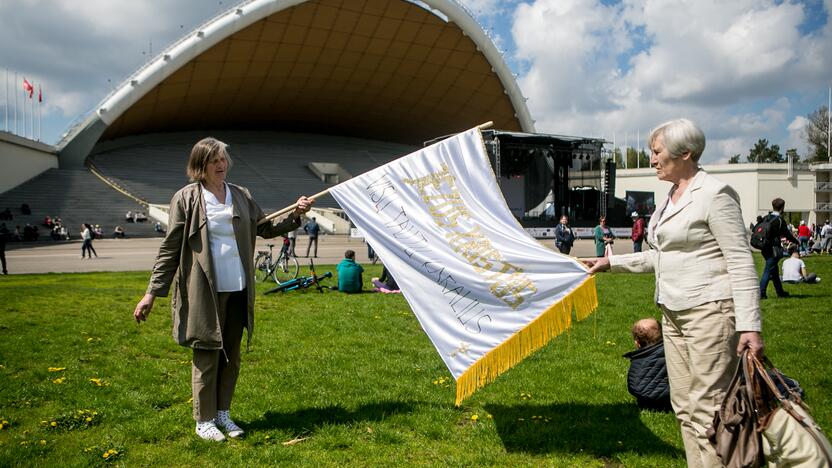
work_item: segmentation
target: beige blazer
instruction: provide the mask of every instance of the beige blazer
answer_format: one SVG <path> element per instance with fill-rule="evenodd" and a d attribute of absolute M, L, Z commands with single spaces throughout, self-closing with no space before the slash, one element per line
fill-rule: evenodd
<path fill-rule="evenodd" d="M 654 272 L 656 280 L 655 301 L 660 300 L 669 310 L 682 311 L 711 301 L 733 299 L 737 331 L 761 331 L 758 280 L 740 208 L 739 196 L 733 189 L 700 169 L 672 211 L 666 209 L 670 197 L 657 208 L 648 225 L 647 241 L 651 249 L 638 253 L 610 256 L 611 271 Z"/>
<path fill-rule="evenodd" d="M 172 284 L 173 290 L 171 301 L 173 329 L 173 337 L 180 345 L 202 349 L 222 349 L 223 345 L 218 316 L 218 303 L 205 207 L 200 183 L 193 183 L 178 191 L 171 200 L 168 229 L 160 247 L 147 291 L 157 296 L 167 296 Z M 288 215 L 258 226 L 257 221 L 263 217 L 264 213 L 253 199 L 247 189 L 228 183 L 233 205 L 232 222 L 240 256 L 246 276 L 247 308 L 246 326 L 250 343 L 254 325 L 255 284 L 253 258 L 256 236 L 270 238 L 298 228 L 301 221 Z"/>

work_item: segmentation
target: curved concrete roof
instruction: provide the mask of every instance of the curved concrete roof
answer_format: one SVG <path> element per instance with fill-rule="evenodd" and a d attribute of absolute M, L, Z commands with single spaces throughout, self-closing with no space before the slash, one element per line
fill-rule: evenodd
<path fill-rule="evenodd" d="M 213 19 L 160 54 L 109 95 L 83 123 L 70 131 L 58 145 L 62 159 L 81 163 L 97 141 L 145 133 L 203 129 L 257 129 L 306 131 L 348 135 L 413 144 L 492 120 L 498 129 L 531 132 L 534 126 L 516 81 L 492 42 L 468 12 L 454 0 L 250 0 Z"/>

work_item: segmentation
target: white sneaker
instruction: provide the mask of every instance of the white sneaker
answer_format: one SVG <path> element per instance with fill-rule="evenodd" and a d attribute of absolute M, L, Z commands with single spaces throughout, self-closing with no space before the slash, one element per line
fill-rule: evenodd
<path fill-rule="evenodd" d="M 225 430 L 228 436 L 235 439 L 240 438 L 244 435 L 244 430 L 237 425 L 232 421 L 228 410 L 222 411 L 222 410 L 217 412 L 217 416 L 215 420 L 217 426 Z"/>
<path fill-rule="evenodd" d="M 205 440 L 220 442 L 225 441 L 226 438 L 218 428 L 213 420 L 205 422 L 197 422 L 196 427 L 196 434 L 201 438 Z"/>

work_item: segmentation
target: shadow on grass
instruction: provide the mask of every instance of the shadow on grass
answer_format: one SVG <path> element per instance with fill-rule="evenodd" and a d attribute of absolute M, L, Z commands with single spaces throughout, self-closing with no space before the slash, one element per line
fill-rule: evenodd
<path fill-rule="evenodd" d="M 492 415 L 499 435 L 507 451 L 539 454 L 555 452 L 566 453 L 577 453 L 581 452 L 599 457 L 611 457 L 617 453 L 633 451 L 643 454 L 664 454 L 672 457 L 683 456 L 683 452 L 659 439 L 641 422 L 638 408 L 632 404 L 614 404 L 596 405 L 572 403 L 547 405 L 517 405 L 513 406 L 493 405 L 486 406 L 486 410 Z"/>
<path fill-rule="evenodd" d="M 296 411 L 284 413 L 271 411 L 266 412 L 263 418 L 247 425 L 252 429 L 266 430 L 273 429 L 283 429 L 295 433 L 306 433 L 317 427 L 328 425 L 346 425 L 360 421 L 380 421 L 393 414 L 413 412 L 414 406 L 408 402 L 391 401 L 363 405 L 354 410 L 348 410 L 340 406 L 332 406 L 321 408 L 304 408 Z"/>

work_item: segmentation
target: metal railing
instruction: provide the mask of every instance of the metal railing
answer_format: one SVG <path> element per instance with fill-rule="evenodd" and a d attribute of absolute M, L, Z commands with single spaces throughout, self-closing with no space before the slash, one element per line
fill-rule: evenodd
<path fill-rule="evenodd" d="M 126 196 L 146 208 L 149 208 L 150 204 L 149 202 L 134 195 L 125 188 L 99 171 L 92 161 L 87 160 L 86 164 L 91 173 L 97 177 L 103 182 L 115 190 Z"/>
<path fill-rule="evenodd" d="M 832 191 L 832 182 L 816 182 L 815 191 L 819 191 L 823 192 Z"/>
<path fill-rule="evenodd" d="M 832 202 L 817 202 L 815 210 L 818 211 L 832 212 Z"/>

